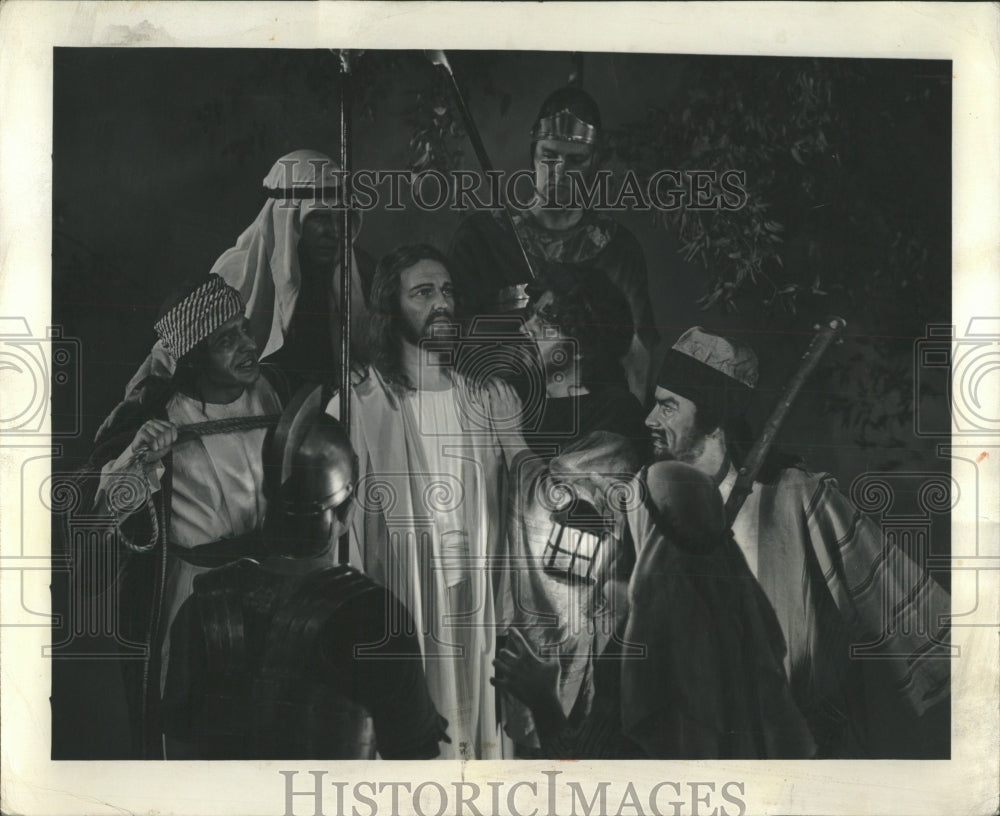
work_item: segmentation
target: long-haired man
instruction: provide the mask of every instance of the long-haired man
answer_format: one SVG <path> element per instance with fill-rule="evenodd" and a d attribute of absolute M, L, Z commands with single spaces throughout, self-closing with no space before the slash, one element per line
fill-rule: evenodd
<path fill-rule="evenodd" d="M 488 566 L 505 533 L 500 504 L 502 469 L 501 450 L 482 405 L 465 379 L 450 367 L 456 350 L 455 293 L 448 259 L 431 245 L 404 246 L 383 257 L 372 280 L 368 348 L 372 361 L 363 379 L 352 386 L 350 432 L 360 463 L 359 508 L 350 528 L 350 561 L 396 594 L 412 614 L 422 650 L 430 695 L 439 712 L 449 721 L 450 745 L 442 746 L 442 758 L 495 758 L 500 756 L 494 693 L 489 682 L 495 645 L 492 583 Z M 339 414 L 339 398 L 335 396 L 327 411 Z"/>

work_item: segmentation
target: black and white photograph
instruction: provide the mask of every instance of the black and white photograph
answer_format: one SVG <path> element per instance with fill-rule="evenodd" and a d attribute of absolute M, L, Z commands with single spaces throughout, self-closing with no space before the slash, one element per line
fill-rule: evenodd
<path fill-rule="evenodd" d="M 603 4 L 536 3 L 530 16 L 551 38 L 504 36 L 478 48 L 448 33 L 466 17 L 448 3 L 428 10 L 445 34 L 374 36 L 291 36 L 320 22 L 385 18 L 336 5 L 317 13 L 226 18 L 240 46 L 224 45 L 206 14 L 205 37 L 177 38 L 181 17 L 102 12 L 83 2 L 65 19 L 94 33 L 49 44 L 50 97 L 24 104 L 49 110 L 50 168 L 4 177 L 3 380 L 17 384 L 3 410 L 4 515 L 20 506 L 16 532 L 5 529 L 5 633 L 33 637 L 31 682 L 49 690 L 32 738 L 49 767 L 101 772 L 124 760 L 155 785 L 126 799 L 99 793 L 88 812 L 457 813 L 938 813 L 917 780 L 966 761 L 967 812 L 991 812 L 993 756 L 963 746 L 995 739 L 996 561 L 997 361 L 996 245 L 977 251 L 982 224 L 965 225 L 970 157 L 955 112 L 970 100 L 959 57 L 944 48 L 705 48 L 570 35 L 616 12 Z M 30 232 L 49 248 L 31 288 L 49 316 L 12 297 L 19 201 L 44 189 L 51 207 Z M 269 799 L 211 789 L 209 807 L 169 789 L 169 768 L 198 768 L 190 784 L 239 767 Z M 823 776 L 883 789 L 869 802 L 846 795 L 831 808 L 795 789 Z M 799 779 L 757 796 L 757 777 L 736 760 Z M 4 122 L 4 172 L 11 174 L 11 139 L 39 136 Z M 886 766 L 914 782 L 895 802 L 883 770 Z M 32 810 L 30 797 L 15 812 L 73 813 L 63 803 Z M 480 4 L 510 26 L 508 4 Z"/>

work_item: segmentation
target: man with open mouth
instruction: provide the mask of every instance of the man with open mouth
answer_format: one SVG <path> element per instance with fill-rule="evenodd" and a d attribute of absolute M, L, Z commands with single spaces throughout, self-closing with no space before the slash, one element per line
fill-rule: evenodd
<path fill-rule="evenodd" d="M 339 301 L 343 236 L 341 226 L 343 212 L 340 165 L 318 150 L 295 150 L 277 160 L 263 180 L 263 205 L 252 223 L 216 261 L 209 271 L 237 290 L 244 302 L 248 333 L 254 340 L 260 357 L 301 381 L 336 380 L 340 367 L 341 306 Z M 366 360 L 363 329 L 368 319 L 367 299 L 375 264 L 373 257 L 356 245 L 351 258 L 351 296 L 352 360 Z M 167 380 L 175 371 L 176 361 L 159 340 L 124 389 L 127 401 L 142 402 L 144 388 L 150 376 Z M 356 243 L 361 227 L 361 212 L 350 213 L 352 243 Z"/>
<path fill-rule="evenodd" d="M 122 661 L 136 758 L 163 758 L 164 751 L 158 707 L 170 655 L 169 628 L 180 606 L 191 593 L 195 577 L 213 568 L 261 552 L 261 534 L 267 502 L 264 487 L 263 449 L 268 427 L 275 423 L 288 390 L 285 378 L 270 366 L 260 364 L 240 293 L 217 275 L 209 275 L 168 301 L 154 327 L 163 348 L 172 358 L 174 373 L 170 378 L 149 377 L 144 384 L 141 399 L 123 401 L 100 430 L 89 470 L 101 471 L 95 507 L 113 516 L 128 557 L 116 587 L 122 608 L 123 640 L 146 645 L 147 655 L 144 661 Z"/>

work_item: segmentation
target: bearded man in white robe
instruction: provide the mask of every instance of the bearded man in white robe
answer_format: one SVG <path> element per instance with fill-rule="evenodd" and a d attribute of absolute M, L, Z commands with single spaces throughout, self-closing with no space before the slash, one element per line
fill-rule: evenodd
<path fill-rule="evenodd" d="M 449 365 L 455 350 L 455 294 L 447 258 L 431 246 L 418 245 L 395 250 L 380 261 L 372 283 L 368 344 L 372 364 L 352 387 L 349 423 L 352 443 L 360 458 L 359 506 L 350 531 L 350 561 L 398 596 L 413 616 L 431 698 L 448 723 L 449 745 L 443 745 L 441 758 L 484 759 L 501 757 L 495 694 L 489 682 L 495 647 L 494 596 L 490 559 L 499 552 L 503 536 L 501 447 L 476 390 Z M 339 394 L 326 410 L 339 417 Z"/>

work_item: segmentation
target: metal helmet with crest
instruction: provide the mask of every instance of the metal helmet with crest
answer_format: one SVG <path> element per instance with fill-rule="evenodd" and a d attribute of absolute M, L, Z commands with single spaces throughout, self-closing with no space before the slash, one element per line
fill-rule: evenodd
<path fill-rule="evenodd" d="M 307 385 L 296 394 L 285 409 L 268 447 L 266 462 L 269 502 L 265 540 L 269 554 L 290 557 L 317 557 L 329 551 L 333 544 L 348 528 L 358 476 L 358 458 L 342 425 L 323 411 L 322 386 Z"/>

